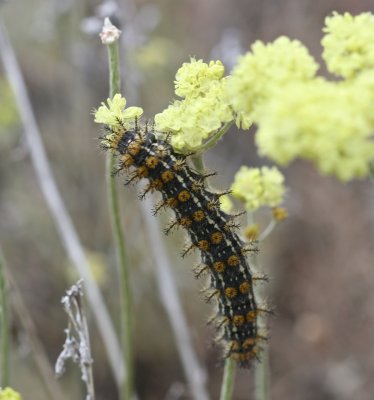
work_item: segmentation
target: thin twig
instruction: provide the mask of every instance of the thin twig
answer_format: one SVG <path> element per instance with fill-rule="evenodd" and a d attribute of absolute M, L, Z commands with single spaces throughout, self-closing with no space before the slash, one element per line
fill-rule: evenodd
<path fill-rule="evenodd" d="M 212 137 L 200 147 L 199 152 L 201 153 L 205 152 L 209 149 L 214 147 L 221 138 L 229 129 L 233 124 L 234 122 L 232 121 L 228 121 L 230 122 L 225 123 Z"/>
<path fill-rule="evenodd" d="M 273 231 L 277 225 L 277 221 L 273 218 L 272 218 L 267 226 L 264 230 L 259 236 L 258 241 L 261 242 L 267 238 Z"/>
<path fill-rule="evenodd" d="M 80 240 L 64 204 L 54 179 L 35 118 L 22 74 L 4 27 L 0 23 L 0 52 L 8 79 L 12 87 L 24 127 L 26 138 L 32 161 L 40 187 L 50 210 L 65 249 L 78 272 L 83 277 L 87 294 L 87 298 L 95 318 L 107 352 L 111 368 L 118 386 L 122 385 L 124 374 L 124 368 L 119 343 L 108 311 L 90 270 L 89 264 Z"/>
<path fill-rule="evenodd" d="M 120 208 L 118 196 L 117 183 L 116 177 L 112 173 L 115 166 L 115 157 L 112 152 L 108 152 L 106 160 L 106 169 L 107 191 L 112 230 L 114 238 L 120 278 L 119 280 L 120 294 L 121 341 L 124 358 L 126 373 L 122 384 L 119 391 L 121 400 L 130 400 L 133 393 L 133 353 L 132 348 L 133 344 L 132 335 L 132 300 L 126 251 L 125 246 L 125 237 L 121 223 Z M 118 39 L 121 33 L 106 17 L 101 35 L 103 43 L 107 44 L 109 69 L 110 76 L 109 79 L 110 86 L 109 97 L 113 98 L 115 94 L 120 93 L 120 69 Z M 108 44 L 105 39 L 111 38 Z"/>
<path fill-rule="evenodd" d="M 10 330 L 8 300 L 8 287 L 6 278 L 5 271 L 6 266 L 4 258 L 0 247 L 0 368 L 1 374 L 0 383 L 0 387 L 5 387 L 9 385 L 9 363 L 10 341 L 9 337 L 10 335 Z"/>
<path fill-rule="evenodd" d="M 67 360 L 72 359 L 72 361 L 78 364 L 81 371 L 81 376 L 82 380 L 85 384 L 87 393 L 86 400 L 95 400 L 95 395 L 92 364 L 93 360 L 91 353 L 91 348 L 87 321 L 83 299 L 82 279 L 69 288 L 61 301 L 65 311 L 68 315 L 68 328 L 65 330 L 66 338 L 63 349 L 58 358 L 55 365 L 55 371 L 57 376 L 62 376 L 65 371 L 65 364 Z"/>
<path fill-rule="evenodd" d="M 191 343 L 191 339 L 189 333 L 189 328 L 187 323 L 176 287 L 176 283 L 173 277 L 171 264 L 167 254 L 164 242 L 161 238 L 159 225 L 156 219 L 149 213 L 154 205 L 150 196 L 141 203 L 142 207 L 142 211 L 149 237 L 150 244 L 155 261 L 157 283 L 162 303 L 167 313 L 172 328 L 186 378 L 193 396 L 194 400 L 208 400 L 209 398 L 205 385 L 206 381 L 206 373 L 199 363 Z"/>

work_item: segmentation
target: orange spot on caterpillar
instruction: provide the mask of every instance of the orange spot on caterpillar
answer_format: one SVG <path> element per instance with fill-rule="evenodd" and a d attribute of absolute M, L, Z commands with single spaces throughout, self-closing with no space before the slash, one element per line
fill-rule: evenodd
<path fill-rule="evenodd" d="M 236 315 L 233 317 L 233 321 L 234 325 L 239 326 L 243 325 L 245 323 L 245 319 L 243 315 Z"/>
<path fill-rule="evenodd" d="M 216 271 L 220 273 L 224 271 L 225 267 L 225 264 L 223 262 L 219 261 L 213 263 L 213 267 Z"/>
<path fill-rule="evenodd" d="M 149 172 L 147 168 L 148 167 L 143 166 L 139 166 L 141 167 L 138 167 L 137 172 L 137 176 L 141 178 L 144 178 L 148 176 Z"/>
<path fill-rule="evenodd" d="M 217 231 L 215 232 L 211 235 L 211 241 L 212 243 L 217 245 L 218 244 L 222 241 L 223 237 L 222 233 Z"/>
<path fill-rule="evenodd" d="M 256 343 L 255 339 L 250 337 L 251 338 L 247 338 L 243 343 L 243 348 L 246 349 L 253 347 Z"/>
<path fill-rule="evenodd" d="M 161 178 L 164 183 L 170 182 L 173 178 L 174 180 L 174 173 L 171 171 L 167 170 L 163 172 L 162 171 Z"/>
<path fill-rule="evenodd" d="M 123 154 L 120 158 L 121 166 L 125 168 L 127 168 L 134 164 L 134 160 L 132 156 L 129 154 Z"/>
<path fill-rule="evenodd" d="M 233 359 L 241 363 L 245 363 L 249 361 L 253 358 L 254 358 L 257 353 L 256 349 L 252 349 L 250 352 L 242 353 L 233 353 L 229 356 Z"/>
<path fill-rule="evenodd" d="M 205 216 L 204 212 L 202 210 L 198 210 L 193 213 L 193 217 L 196 222 L 202 222 L 200 221 L 204 220 Z"/>
<path fill-rule="evenodd" d="M 227 260 L 228 265 L 232 267 L 233 267 L 238 265 L 240 261 L 238 256 L 235 255 L 231 255 Z"/>
<path fill-rule="evenodd" d="M 134 141 L 129 144 L 127 149 L 128 153 L 129 153 L 134 156 L 138 155 L 142 148 L 141 143 L 138 142 L 140 141 Z"/>
<path fill-rule="evenodd" d="M 185 202 L 189 200 L 191 196 L 189 192 L 186 190 L 182 190 L 178 195 L 178 200 L 182 202 Z"/>
<path fill-rule="evenodd" d="M 156 168 L 156 167 L 159 163 L 159 159 L 157 157 L 153 156 L 150 156 L 146 158 L 146 162 L 145 160 L 147 166 L 152 169 Z"/>
<path fill-rule="evenodd" d="M 239 291 L 243 294 L 248 293 L 251 287 L 250 283 L 247 281 L 245 281 L 241 283 L 239 287 Z"/>
<path fill-rule="evenodd" d="M 246 318 L 248 322 L 252 322 L 251 323 L 255 321 L 257 316 L 257 312 L 254 310 L 249 311 L 246 315 Z"/>
<path fill-rule="evenodd" d="M 197 246 L 200 250 L 205 251 L 207 251 L 209 247 L 209 244 L 207 240 L 200 240 L 197 244 Z"/>
<path fill-rule="evenodd" d="M 237 289 L 233 287 L 228 287 L 225 289 L 225 293 L 226 297 L 230 298 L 234 298 L 237 294 Z"/>

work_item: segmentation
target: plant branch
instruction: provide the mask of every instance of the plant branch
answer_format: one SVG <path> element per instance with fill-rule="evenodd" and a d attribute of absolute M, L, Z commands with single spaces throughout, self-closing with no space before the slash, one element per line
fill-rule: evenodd
<path fill-rule="evenodd" d="M 107 191 L 112 230 L 114 236 L 118 268 L 120 277 L 119 281 L 120 289 L 120 307 L 121 329 L 121 340 L 122 348 L 126 370 L 126 375 L 120 390 L 120 398 L 123 400 L 130 400 L 133 393 L 133 360 L 132 347 L 133 343 L 132 336 L 132 305 L 128 266 L 125 244 L 125 239 L 123 229 L 121 224 L 120 209 L 117 186 L 115 178 L 112 173 L 115 166 L 115 157 L 112 152 L 108 152 L 106 160 L 106 169 Z M 116 93 L 120 93 L 120 69 L 118 40 L 120 33 L 117 29 L 118 38 L 107 44 L 109 69 L 109 80 L 110 88 L 109 95 L 112 99 Z M 107 18 L 104 23 L 102 36 L 107 28 L 115 33 L 115 28 Z"/>
<path fill-rule="evenodd" d="M 221 388 L 220 400 L 231 400 L 232 398 L 234 388 L 235 372 L 236 366 L 236 362 L 230 358 L 227 358 L 225 361 L 223 380 Z"/>
<path fill-rule="evenodd" d="M 232 125 L 233 125 L 234 121 L 230 121 L 226 123 L 225 123 L 212 137 L 199 148 L 199 152 L 201 152 L 202 153 L 215 146 L 219 140 L 229 129 Z"/>
<path fill-rule="evenodd" d="M 265 240 L 272 232 L 276 226 L 277 224 L 277 222 L 273 217 L 267 226 L 264 230 L 259 236 L 258 241 L 261 242 Z"/>

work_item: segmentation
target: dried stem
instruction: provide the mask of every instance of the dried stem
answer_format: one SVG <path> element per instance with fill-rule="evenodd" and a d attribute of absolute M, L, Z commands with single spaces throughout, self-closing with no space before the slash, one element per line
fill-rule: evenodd
<path fill-rule="evenodd" d="M 62 303 L 69 319 L 68 328 L 65 330 L 66 334 L 66 339 L 61 352 L 56 362 L 55 369 L 57 375 L 60 376 L 65 372 L 65 362 L 70 359 L 79 365 L 81 372 L 81 377 L 85 384 L 87 393 L 86 400 L 95 400 L 95 396 L 92 367 L 93 361 L 91 354 L 91 350 L 88 327 L 86 317 L 83 299 L 82 281 L 80 280 L 70 288 L 62 299 Z"/>

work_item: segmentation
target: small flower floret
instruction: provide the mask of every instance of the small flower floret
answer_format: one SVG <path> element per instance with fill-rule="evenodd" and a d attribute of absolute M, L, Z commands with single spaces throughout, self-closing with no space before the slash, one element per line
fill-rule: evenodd
<path fill-rule="evenodd" d="M 129 123 L 133 123 L 134 119 L 141 116 L 143 112 L 143 109 L 139 107 L 128 107 L 126 110 L 126 99 L 119 94 L 116 94 L 113 99 L 107 98 L 107 105 L 103 102 L 101 106 L 95 111 L 95 122 L 107 125 L 113 129 L 118 128 Z"/>
<path fill-rule="evenodd" d="M 232 195 L 245 203 L 246 208 L 251 211 L 255 211 L 262 206 L 267 206 L 274 207 L 280 204 L 283 200 L 285 192 L 284 177 L 280 171 L 275 167 L 250 168 L 243 165 L 236 174 L 234 181 L 231 187 Z"/>

